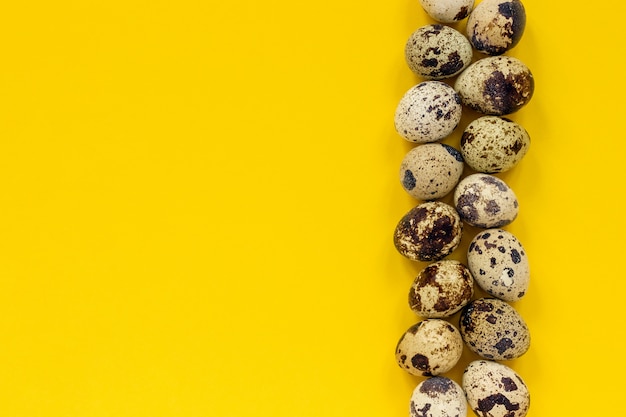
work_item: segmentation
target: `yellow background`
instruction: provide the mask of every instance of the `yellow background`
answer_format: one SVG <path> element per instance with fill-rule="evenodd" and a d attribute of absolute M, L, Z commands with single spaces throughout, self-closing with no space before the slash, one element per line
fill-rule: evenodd
<path fill-rule="evenodd" d="M 393 361 L 397 338 L 418 319 L 407 307 L 408 287 L 423 265 L 406 260 L 395 251 L 390 237 L 398 219 L 416 203 L 399 187 L 398 164 L 411 146 L 393 131 L 393 113 L 402 94 L 419 80 L 404 65 L 403 46 L 413 29 L 430 22 L 416 0 L 372 1 L 235 1 L 61 0 L 53 2 L 3 2 L 0 24 L 0 417 L 70 417 L 407 416 L 409 395 L 420 379 L 404 373 Z M 620 0 L 584 5 L 525 0 L 528 22 L 522 42 L 510 53 L 527 63 L 536 78 L 536 92 L 529 105 L 510 117 L 527 128 L 533 141 L 524 161 L 504 177 L 520 200 L 520 217 L 507 228 L 521 239 L 531 259 L 532 281 L 527 296 L 516 304 L 532 331 L 532 347 L 526 355 L 509 363 L 525 379 L 533 397 L 529 416 L 613 415 L 621 407 L 626 369 L 623 355 L 625 278 L 623 273 L 624 111 L 623 55 L 626 31 L 619 20 L 626 11 Z M 447 143 L 455 144 L 472 115 L 468 113 Z M 450 376 L 457 379 L 471 356 L 467 352 Z"/>

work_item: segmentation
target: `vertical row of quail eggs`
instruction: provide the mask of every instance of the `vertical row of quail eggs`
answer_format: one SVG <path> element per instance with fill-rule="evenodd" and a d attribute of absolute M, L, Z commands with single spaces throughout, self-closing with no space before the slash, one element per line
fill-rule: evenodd
<path fill-rule="evenodd" d="M 409 307 L 421 320 L 407 329 L 398 342 L 395 353 L 398 365 L 408 373 L 426 378 L 416 386 L 410 401 L 410 416 L 466 416 L 468 405 L 479 416 L 521 417 L 527 415 L 530 399 L 528 388 L 521 377 L 511 368 L 500 362 L 520 357 L 530 348 L 530 332 L 524 320 L 511 303 L 520 300 L 528 290 L 530 274 L 528 258 L 520 241 L 504 228 L 516 219 L 519 209 L 517 197 L 507 183 L 496 176 L 515 167 L 529 150 L 530 136 L 522 126 L 505 117 L 526 105 L 534 94 L 533 74 L 523 62 L 504 54 L 519 43 L 527 20 L 521 0 L 483 0 L 476 5 L 473 0 L 420 0 L 421 7 L 436 22 L 416 29 L 406 42 L 405 55 L 408 68 L 422 80 L 403 95 L 396 109 L 394 121 L 397 134 L 415 145 L 400 163 L 400 182 L 403 189 L 419 203 L 400 219 L 394 232 L 394 244 L 399 253 L 410 260 L 428 263 L 415 278 L 409 290 Z M 465 263 L 447 258 L 461 243 L 464 223 L 482 230 L 469 243 Z M 464 128 L 458 148 L 440 142 L 459 127 L 464 106 L 481 114 Z M 460 384 L 444 375 L 458 363 L 465 347 L 479 357 L 465 368 Z M 450 26 L 467 18 L 466 35 Z M 489 295 L 476 298 L 475 284 Z M 452 323 L 451 317 L 459 312 L 458 326 Z M 449 204 L 441 200 L 451 194 L 453 203 Z M 474 50 L 481 57 L 474 60 Z"/>

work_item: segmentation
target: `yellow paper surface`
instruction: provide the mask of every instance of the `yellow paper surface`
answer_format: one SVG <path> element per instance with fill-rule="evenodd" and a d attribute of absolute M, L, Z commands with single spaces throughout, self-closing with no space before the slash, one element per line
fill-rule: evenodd
<path fill-rule="evenodd" d="M 421 379 L 404 373 L 394 362 L 394 346 L 403 332 L 419 319 L 407 307 L 408 288 L 423 265 L 403 259 L 392 246 L 392 232 L 399 218 L 417 203 L 401 190 L 398 174 L 399 162 L 412 146 L 393 131 L 393 113 L 402 94 L 419 81 L 404 64 L 404 44 L 411 32 L 430 21 L 416 0 L 291 2 L 285 1 L 61 1 L 5 2 L 0 20 L 0 417 L 72 417 L 407 416 L 410 393 Z M 617 0 L 584 7 L 534 0 L 526 0 L 527 28 L 520 44 L 509 54 L 523 60 L 533 71 L 537 88 L 529 105 L 510 117 L 531 133 L 531 150 L 517 167 L 502 176 L 519 196 L 520 215 L 507 229 L 521 240 L 529 255 L 532 274 L 528 294 L 515 305 L 531 329 L 532 343 L 527 355 L 508 363 L 524 378 L 532 394 L 530 416 L 612 415 L 623 405 L 619 394 L 625 374 L 622 307 L 626 286 L 622 271 L 625 146 L 621 58 L 626 32 L 618 20 L 626 10 Z M 469 111 L 446 143 L 455 145 L 473 116 Z M 459 381 L 463 366 L 473 357 L 467 352 L 450 376 Z M 462 248 L 452 256 L 463 259 Z"/>

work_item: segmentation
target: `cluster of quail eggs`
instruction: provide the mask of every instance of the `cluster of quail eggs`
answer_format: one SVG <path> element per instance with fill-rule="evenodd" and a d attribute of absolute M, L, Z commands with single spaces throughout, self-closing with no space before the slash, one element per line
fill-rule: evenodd
<path fill-rule="evenodd" d="M 464 417 L 468 406 L 479 416 L 502 417 L 526 416 L 530 403 L 529 391 L 521 376 L 503 362 L 523 356 L 531 346 L 528 326 L 513 305 L 527 294 L 530 275 L 528 257 L 520 241 L 504 228 L 516 219 L 519 209 L 517 197 L 509 185 L 496 175 L 514 168 L 529 150 L 530 136 L 523 127 L 505 116 L 518 111 L 530 101 L 534 90 L 533 74 L 522 61 L 505 53 L 520 42 L 526 23 L 525 9 L 520 0 L 482 0 L 475 5 L 473 0 L 420 0 L 421 7 L 436 22 L 416 29 L 406 42 L 405 55 L 409 69 L 422 80 L 404 94 L 396 109 L 394 122 L 397 134 L 415 145 L 401 161 L 400 182 L 403 189 L 419 203 L 402 217 L 395 228 L 393 239 L 397 251 L 409 260 L 426 263 L 409 288 L 409 308 L 421 319 L 406 330 L 397 343 L 395 354 L 398 365 L 410 374 L 424 378 L 413 391 L 410 401 L 410 417 Z M 458 148 L 441 142 L 459 127 L 464 107 L 479 115 L 463 129 Z M 470 241 L 464 262 L 447 258 L 460 246 L 465 224 L 479 231 Z M 460 384 L 444 375 L 457 365 L 465 348 L 477 356 L 464 370 Z M 452 26 L 466 19 L 465 34 Z"/>

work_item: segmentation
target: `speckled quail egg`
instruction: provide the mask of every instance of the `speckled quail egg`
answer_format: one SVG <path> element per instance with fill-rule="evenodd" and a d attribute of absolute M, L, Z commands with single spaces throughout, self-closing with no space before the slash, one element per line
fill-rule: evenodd
<path fill-rule="evenodd" d="M 524 7 L 521 1 L 517 0 L 482 0 L 473 10 L 468 19 L 466 28 L 468 36 L 473 47 L 480 52 L 491 55 L 500 55 L 509 50 L 518 44 L 524 32 L 526 21 L 526 16 Z"/>
<path fill-rule="evenodd" d="M 435 142 L 448 136 L 458 125 L 461 118 L 462 108 L 460 97 L 452 87 L 441 81 L 430 80 L 421 82 L 407 91 L 400 100 L 395 112 L 394 122 L 396 130 L 403 138 L 411 142 L 420 143 Z"/>
<path fill-rule="evenodd" d="M 465 394 L 461 386 L 451 379 L 443 376 L 435 376 L 427 379 L 419 383 L 413 391 L 411 396 L 409 413 L 410 417 L 422 417 L 426 416 L 439 417 L 465 417 L 467 413 L 467 402 Z"/>
<path fill-rule="evenodd" d="M 523 379 L 511 368 L 498 362 L 482 360 L 478 360 L 470 363 L 464 371 L 462 378 L 462 387 L 464 391 L 469 405 L 477 416 L 502 417 L 524 417 L 528 412 L 530 405 L 530 393 Z"/>
<path fill-rule="evenodd" d="M 469 349 L 483 358 L 494 360 L 507 360 L 517 358 L 526 353 L 530 346 L 530 332 L 525 322 L 519 313 L 509 304 L 502 300 L 494 298 L 480 298 L 470 302 L 461 311 L 459 322 L 459 327 L 462 337 Z"/>
<path fill-rule="evenodd" d="M 449 145 L 440 143 L 427 143 L 413 148 L 404 157 L 400 167 L 400 179 L 403 189 L 416 199 L 425 201 L 439 199 L 451 192 L 457 184 L 463 172 L 464 166 L 462 154 L 456 149 Z"/>
<path fill-rule="evenodd" d="M 409 307 L 418 315 L 425 318 L 441 318 L 451 316 L 467 304 L 472 298 L 474 291 L 472 275 L 468 267 L 456 260 L 442 260 L 428 265 L 420 271 L 410 288 L 409 295 Z"/>
<path fill-rule="evenodd" d="M 459 182 L 454 192 L 454 204 L 462 220 L 473 226 L 484 228 L 494 228 L 504 226 L 514 221 L 518 214 L 519 204 L 516 196 L 512 189 L 502 180 L 492 175 L 479 173 L 475 173 L 467 176 Z"/>
<path fill-rule="evenodd" d="M 439 319 L 426 319 L 410 327 L 400 339 L 396 347 L 396 360 L 399 366 L 412 375 L 425 376 L 430 376 L 442 374 L 452 369 L 461 358 L 463 347 L 463 341 L 457 328 L 445 320 Z"/>
<path fill-rule="evenodd" d="M 474 170 L 485 173 L 497 173 L 507 171 L 519 163 L 526 154 L 530 145 L 530 136 L 522 126 L 504 117 L 492 116 L 484 116 L 472 121 L 465 129 L 460 140 L 460 149 L 466 163 Z"/>
<path fill-rule="evenodd" d="M 407 64 L 413 73 L 426 79 L 438 80 L 452 77 L 459 73 L 471 63 L 473 52 L 471 44 L 465 36 L 454 28 L 440 24 L 433 24 L 419 27 L 409 38 L 405 46 L 405 56 Z"/>
<path fill-rule="evenodd" d="M 465 18 L 469 15 L 473 8 L 474 4 L 474 0 L 420 0 L 420 3 L 425 12 L 432 18 L 443 23 L 451 23 L 463 20 Z"/>
<path fill-rule="evenodd" d="M 423 203 L 413 208 L 403 216 L 396 226 L 393 237 L 395 246 L 399 253 L 411 260 L 418 261 L 439 261 L 456 249 L 460 243 L 462 235 L 462 222 L 455 208 L 445 203 L 437 201 Z"/>
<path fill-rule="evenodd" d="M 489 229 L 476 235 L 470 243 L 467 255 L 468 267 L 480 287 L 488 293 L 493 296 L 509 302 L 516 302 L 525 295 L 528 289 L 530 278 L 530 271 L 528 258 L 520 241 L 510 232 L 500 229 Z"/>
<path fill-rule="evenodd" d="M 490 115 L 505 115 L 513 113 L 519 110 L 531 100 L 534 90 L 534 78 L 529 68 L 519 59 L 508 56 L 495 56 L 480 59 L 469 65 L 457 78 L 454 87 L 461 98 L 463 104 L 476 111 Z"/>

